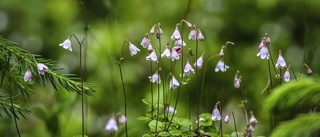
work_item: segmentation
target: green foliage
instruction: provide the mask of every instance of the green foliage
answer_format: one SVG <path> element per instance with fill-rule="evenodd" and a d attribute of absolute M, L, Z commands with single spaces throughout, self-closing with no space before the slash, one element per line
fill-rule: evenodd
<path fill-rule="evenodd" d="M 290 114 L 291 116 L 298 113 L 305 112 L 306 112 L 311 108 L 319 106 L 320 90 L 320 86 L 319 82 L 320 82 L 318 79 L 306 78 L 304 78 L 296 82 L 293 82 L 282 85 L 272 91 L 272 94 L 267 99 L 264 103 L 264 107 L 266 112 L 270 111 L 274 114 L 279 115 Z"/>
<path fill-rule="evenodd" d="M 2 111 L 10 117 L 10 115 L 15 115 L 18 119 L 17 113 L 24 117 L 24 113 L 29 114 L 30 112 L 25 105 L 20 105 L 17 103 L 21 98 L 18 97 L 22 96 L 25 101 L 33 92 L 33 86 L 38 83 L 42 85 L 47 85 L 47 78 L 56 91 L 62 91 L 75 92 L 82 95 L 82 88 L 81 79 L 74 76 L 74 74 L 59 74 L 55 72 L 62 69 L 56 67 L 56 62 L 49 59 L 45 59 L 38 55 L 35 55 L 23 49 L 19 48 L 17 44 L 4 38 L 0 36 L 0 73 L 1 79 L 0 78 L 1 88 L 4 92 L 0 96 L 0 106 L 2 107 Z M 83 93 L 91 97 L 95 91 L 92 84 L 88 83 L 84 83 L 83 88 Z M 38 73 L 37 67 L 37 63 L 42 63 L 49 67 L 49 71 L 42 75 Z M 23 76 L 27 70 L 30 70 L 32 74 L 32 82 L 25 82 Z M 12 100 L 16 100 L 18 101 L 13 101 L 14 105 L 9 102 Z M 11 97 L 14 92 L 15 95 Z M 20 102 L 19 102 L 19 104 L 24 104 Z"/>
<path fill-rule="evenodd" d="M 266 112 L 270 111 L 271 112 L 276 115 L 284 117 L 286 119 L 291 119 L 290 121 L 281 122 L 278 127 L 276 127 L 272 134 L 273 137 L 281 137 L 285 136 L 298 137 L 302 136 L 315 137 L 320 134 L 320 124 L 319 126 L 320 117 L 319 113 L 314 113 L 314 108 L 318 108 L 319 105 L 320 91 L 319 79 L 308 78 L 304 78 L 296 82 L 293 82 L 279 86 L 279 87 L 274 89 L 274 90 L 270 96 L 264 103 L 264 107 Z M 291 120 L 292 115 L 296 117 Z M 305 114 L 300 114 L 304 112 Z M 312 113 L 308 115 L 307 113 Z"/>
<path fill-rule="evenodd" d="M 294 137 L 318 137 L 320 133 L 320 123 L 319 125 L 320 118 L 320 114 L 318 113 L 314 114 L 310 114 L 298 116 L 298 117 L 292 120 L 281 123 L 273 132 L 271 137 L 283 137 L 287 136 Z"/>

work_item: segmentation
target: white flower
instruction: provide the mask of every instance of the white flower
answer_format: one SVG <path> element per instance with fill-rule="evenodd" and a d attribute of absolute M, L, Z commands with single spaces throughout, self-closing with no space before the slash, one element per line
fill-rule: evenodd
<path fill-rule="evenodd" d="M 181 55 L 177 53 L 176 50 L 172 49 L 171 58 L 172 61 L 177 60 L 178 60 L 180 56 Z"/>
<path fill-rule="evenodd" d="M 136 46 L 129 42 L 129 46 L 130 54 L 131 56 L 136 55 L 138 51 L 140 51 Z"/>
<path fill-rule="evenodd" d="M 150 45 L 150 38 L 149 40 L 148 36 L 145 36 L 141 42 L 141 47 L 142 45 L 144 49 L 145 48 L 149 45 Z"/>
<path fill-rule="evenodd" d="M 199 69 L 201 69 L 203 65 L 203 55 L 201 55 L 197 60 L 195 64 L 193 65 L 195 66 Z"/>
<path fill-rule="evenodd" d="M 152 51 L 154 52 L 151 52 L 149 56 L 146 57 L 146 60 L 151 61 L 158 62 L 157 57 L 155 50 Z"/>
<path fill-rule="evenodd" d="M 70 37 L 68 37 L 64 42 L 59 44 L 59 46 L 61 46 L 65 49 L 70 50 L 68 51 L 72 51 L 72 49 Z"/>
<path fill-rule="evenodd" d="M 193 74 L 195 72 L 191 65 L 190 64 L 188 60 L 184 68 L 184 72 L 187 76 L 188 75 L 192 72 Z"/>
<path fill-rule="evenodd" d="M 25 82 L 33 80 L 32 79 L 32 74 L 30 70 L 27 70 L 24 76 L 24 80 Z"/>
<path fill-rule="evenodd" d="M 183 46 L 181 45 L 186 46 L 186 43 L 180 39 L 178 40 L 176 40 L 175 45 L 176 46 L 182 47 Z"/>
<path fill-rule="evenodd" d="M 249 121 L 249 122 L 254 128 L 256 126 L 258 122 L 256 118 L 255 118 L 253 114 L 252 113 Z"/>
<path fill-rule="evenodd" d="M 239 73 L 239 70 L 238 70 L 235 76 L 234 81 L 234 86 L 236 89 L 240 88 L 241 77 Z"/>
<path fill-rule="evenodd" d="M 228 123 L 229 121 L 229 115 L 231 114 L 227 114 L 224 119 L 224 123 Z"/>
<path fill-rule="evenodd" d="M 178 28 L 177 26 L 171 37 L 172 40 L 177 40 L 181 38 L 180 31 L 179 33 Z"/>
<path fill-rule="evenodd" d="M 161 55 L 161 58 L 165 57 L 164 56 L 168 58 L 172 57 L 170 56 L 171 54 L 169 48 L 166 48 Z"/>
<path fill-rule="evenodd" d="M 127 122 L 127 118 L 123 115 L 122 114 L 119 118 L 119 122 L 122 124 L 125 124 Z"/>
<path fill-rule="evenodd" d="M 282 68 L 286 67 L 286 63 L 281 53 L 281 50 L 279 53 L 278 61 L 277 59 L 276 66 L 275 66 L 278 70 L 278 68 Z"/>
<path fill-rule="evenodd" d="M 285 82 L 289 82 L 290 80 L 290 76 L 289 67 L 284 74 L 283 79 Z"/>
<path fill-rule="evenodd" d="M 170 81 L 170 89 L 173 88 L 171 89 L 176 89 L 180 84 L 175 78 L 173 75 L 172 78 Z"/>
<path fill-rule="evenodd" d="M 220 59 L 215 68 L 215 72 L 218 72 L 219 70 L 223 72 L 224 72 L 230 67 L 228 66 L 221 60 Z"/>
<path fill-rule="evenodd" d="M 38 63 L 37 66 L 38 72 L 43 75 L 45 75 L 43 74 L 49 70 L 49 68 L 47 66 L 41 63 Z"/>
<path fill-rule="evenodd" d="M 189 38 L 188 36 L 189 40 L 196 40 L 196 34 L 197 36 L 196 31 L 196 29 L 192 29 L 189 34 Z"/>
<path fill-rule="evenodd" d="M 198 40 L 203 41 L 204 39 L 204 37 L 201 31 L 199 29 L 198 32 L 198 38 L 197 36 Z"/>
<path fill-rule="evenodd" d="M 215 120 L 219 120 L 217 121 L 221 120 L 221 117 L 220 112 L 216 106 L 215 106 L 214 110 L 213 110 L 211 119 L 215 121 Z"/>
<path fill-rule="evenodd" d="M 155 30 L 155 24 L 151 29 L 149 33 L 152 35 L 154 34 Z"/>
<path fill-rule="evenodd" d="M 167 106 L 166 111 L 171 114 L 176 113 L 178 112 L 172 107 L 170 106 Z"/>
<path fill-rule="evenodd" d="M 265 46 L 263 46 L 260 50 L 258 54 L 256 55 L 259 56 L 262 58 L 260 59 L 269 59 L 269 52 L 267 47 Z"/>
<path fill-rule="evenodd" d="M 156 83 L 160 84 L 161 82 L 160 76 L 159 75 L 157 70 L 152 76 L 149 76 L 150 82 L 155 83 Z"/>
<path fill-rule="evenodd" d="M 111 117 L 108 121 L 105 127 L 106 130 L 109 131 L 114 132 L 112 131 L 117 131 L 118 130 L 118 126 L 116 121 L 114 117 Z"/>
<path fill-rule="evenodd" d="M 148 48 L 147 48 L 149 52 L 152 52 L 153 50 L 153 46 L 152 48 L 151 42 L 148 46 Z"/>

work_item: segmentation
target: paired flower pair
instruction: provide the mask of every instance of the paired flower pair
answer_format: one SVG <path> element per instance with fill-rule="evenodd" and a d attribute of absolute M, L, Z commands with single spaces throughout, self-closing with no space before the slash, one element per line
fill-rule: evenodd
<path fill-rule="evenodd" d="M 50 69 L 45 65 L 41 63 L 38 63 L 37 65 L 37 69 L 39 73 L 39 74 L 44 75 L 45 73 L 46 72 Z M 29 70 L 27 70 L 24 76 L 24 80 L 25 82 L 33 80 L 32 79 L 32 72 Z"/>

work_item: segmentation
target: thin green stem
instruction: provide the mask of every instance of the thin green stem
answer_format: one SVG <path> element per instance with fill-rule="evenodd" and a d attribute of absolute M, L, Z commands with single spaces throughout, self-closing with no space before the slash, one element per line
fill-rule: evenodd
<path fill-rule="evenodd" d="M 123 43 L 122 48 L 120 55 L 120 59 L 117 61 L 119 69 L 120 77 L 122 85 L 123 92 L 124 98 L 124 115 L 127 119 L 127 103 L 126 92 L 125 85 L 123 77 L 122 69 L 121 64 L 121 62 L 123 58 L 122 59 L 122 55 L 124 48 L 125 44 L 129 41 L 125 40 Z M 125 122 L 125 127 L 126 137 L 128 137 L 127 122 Z"/>
<path fill-rule="evenodd" d="M 198 69 L 197 65 L 198 67 L 198 62 L 196 61 L 195 73 L 196 75 L 196 86 L 197 102 L 197 114 L 196 116 L 198 121 L 200 113 L 201 98 L 202 94 L 201 96 L 202 93 L 201 92 L 203 91 L 199 90 L 199 76 Z M 198 33 L 200 32 L 196 31 L 196 59 L 198 59 Z M 199 137 L 200 133 L 200 122 L 197 122 L 197 134 Z M 204 82 L 203 80 L 202 82 Z"/>
<path fill-rule="evenodd" d="M 235 117 L 233 112 L 231 112 L 232 114 L 233 119 L 234 123 L 235 133 L 236 131 L 236 136 L 238 137 L 238 133 L 236 123 Z"/>
<path fill-rule="evenodd" d="M 81 86 L 81 110 L 82 114 L 81 112 L 82 116 L 82 137 L 84 137 L 85 133 L 85 106 L 84 102 L 85 104 L 84 99 L 84 83 L 83 72 L 82 65 L 83 67 L 82 60 L 82 45 L 84 41 L 86 38 L 85 36 L 80 43 L 79 39 L 78 39 L 75 34 L 72 34 L 77 41 L 79 45 L 79 52 L 80 50 L 79 57 L 80 72 Z"/>

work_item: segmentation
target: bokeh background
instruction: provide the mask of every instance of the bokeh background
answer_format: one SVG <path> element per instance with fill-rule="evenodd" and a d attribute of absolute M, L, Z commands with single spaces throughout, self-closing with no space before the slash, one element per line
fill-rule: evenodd
<path fill-rule="evenodd" d="M 0 35 L 17 43 L 23 48 L 35 54 L 39 54 L 46 58 L 57 60 L 60 67 L 64 68 L 60 73 L 72 73 L 79 74 L 79 47 L 73 38 L 73 52 L 69 52 L 57 45 L 62 42 L 71 34 L 75 34 L 80 40 L 87 35 L 85 61 L 85 80 L 95 85 L 97 91 L 93 97 L 87 97 L 86 132 L 88 136 L 110 136 L 104 129 L 106 122 L 113 114 L 124 113 L 124 103 L 119 71 L 115 58 L 119 58 L 123 41 L 127 39 L 141 50 L 136 56 L 131 57 L 126 46 L 122 63 L 124 78 L 128 95 L 128 130 L 130 136 L 140 136 L 148 132 L 147 124 L 135 119 L 144 115 L 149 108 L 140 100 L 150 97 L 150 86 L 148 76 L 155 72 L 150 72 L 149 62 L 144 59 L 150 53 L 140 46 L 140 42 L 154 24 L 160 23 L 164 33 L 162 38 L 163 48 L 167 42 L 171 42 L 170 37 L 177 23 L 184 19 L 200 28 L 205 37 L 205 41 L 199 43 L 199 54 L 204 53 L 205 59 L 214 54 L 218 54 L 222 45 L 229 41 L 235 42 L 235 46 L 228 46 L 227 53 L 227 64 L 231 68 L 225 73 L 215 73 L 214 69 L 218 59 L 211 60 L 206 71 L 205 85 L 202 98 L 201 111 L 211 113 L 217 101 L 224 101 L 224 115 L 231 111 L 235 113 L 239 129 L 244 131 L 245 126 L 243 110 L 239 105 L 240 101 L 239 94 L 233 87 L 233 81 L 236 71 L 240 70 L 242 77 L 242 89 L 248 102 L 248 111 L 252 110 L 260 123 L 253 134 L 255 136 L 269 136 L 272 131 L 269 118 L 269 114 L 263 113 L 263 100 L 268 96 L 261 93 L 267 83 L 268 78 L 267 61 L 256 56 L 261 38 L 267 32 L 271 40 L 272 59 L 277 59 L 279 49 L 281 49 L 284 57 L 296 72 L 300 70 L 302 63 L 307 63 L 314 71 L 313 75 L 319 75 L 320 55 L 319 45 L 320 29 L 319 25 L 320 19 L 320 0 L 284 0 L 280 1 L 274 0 L 149 0 L 30 0 L 26 1 L 16 0 L 0 0 Z M 22 119 L 18 122 L 23 137 L 32 137 L 55 136 L 68 137 L 81 134 L 81 107 L 79 95 L 67 92 L 56 92 L 50 87 L 37 86 L 34 90 L 35 94 L 26 102 L 30 107 L 32 114 L 27 116 L 27 120 Z M 188 92 L 183 87 L 180 95 L 177 112 L 178 117 L 187 117 L 187 105 L 190 104 L 192 116 L 195 120 L 196 108 L 195 76 L 191 76 Z M 3 115 L 0 119 L 0 136 L 9 137 L 16 136 L 13 120 Z M 195 49 L 194 42 L 186 40 L 189 30 L 186 29 L 184 37 L 186 41 L 188 48 Z M 233 133 L 231 123 L 224 125 L 224 132 L 228 134 Z M 124 136 L 124 130 L 123 125 L 115 136 Z M 157 39 L 152 35 L 152 45 L 157 46 Z M 223 86 L 224 97 L 219 96 Z M 190 61 L 193 65 L 195 60 L 194 56 Z M 190 101 L 185 100 L 188 93 Z"/>

